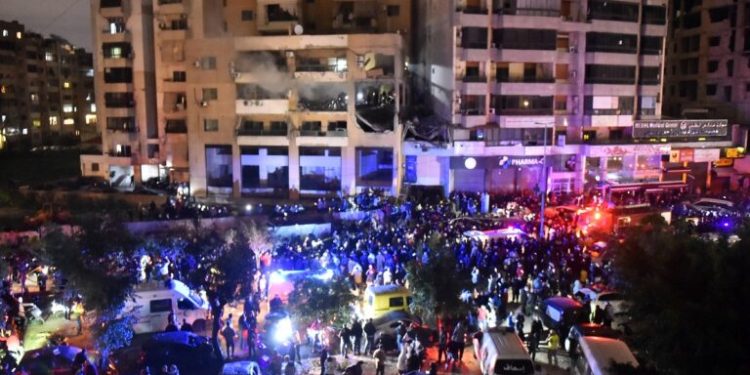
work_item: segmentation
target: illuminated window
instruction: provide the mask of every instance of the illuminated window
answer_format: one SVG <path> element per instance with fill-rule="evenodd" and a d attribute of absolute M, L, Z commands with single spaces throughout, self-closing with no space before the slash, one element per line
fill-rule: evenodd
<path fill-rule="evenodd" d="M 8 30 L 5 30 L 5 28 L 2 32 L 2 36 L 5 37 L 9 36 L 8 35 Z"/>
<path fill-rule="evenodd" d="M 66 125 L 73 125 L 75 124 L 75 120 L 72 118 L 66 118 L 63 120 L 63 124 Z"/>
<path fill-rule="evenodd" d="M 50 52 L 46 52 L 45 55 L 45 60 L 49 62 L 50 62 L 54 60 L 54 55 Z"/>
<path fill-rule="evenodd" d="M 32 122 L 33 126 L 36 127 L 40 127 L 41 125 L 41 120 L 39 119 L 33 119 Z"/>
<path fill-rule="evenodd" d="M 51 126 L 55 126 L 59 125 L 58 122 L 58 117 L 56 116 L 50 116 L 49 119 L 49 125 Z"/>
<path fill-rule="evenodd" d="M 31 93 L 30 96 L 30 100 L 33 102 L 37 102 L 39 101 L 39 97 L 38 94 L 34 93 Z"/>
<path fill-rule="evenodd" d="M 0 94 L 6 94 L 7 91 L 6 86 L 2 85 L 4 86 L 0 86 Z"/>
<path fill-rule="evenodd" d="M 63 104 L 63 112 L 66 113 L 72 113 L 74 110 L 74 108 L 72 104 Z"/>
<path fill-rule="evenodd" d="M 88 125 L 94 125 L 97 123 L 97 119 L 96 115 L 88 114 L 89 115 L 85 115 L 85 123 Z"/>
<path fill-rule="evenodd" d="M 16 31 L 16 38 L 18 39 L 22 39 L 22 32 L 18 31 L 17 33 Z"/>
<path fill-rule="evenodd" d="M 95 113 L 96 111 L 96 105 L 95 103 L 91 103 L 90 106 L 90 111 L 91 113 Z"/>
<path fill-rule="evenodd" d="M 71 87 L 71 83 L 66 81 L 66 82 L 63 83 L 63 87 L 67 89 Z"/>
<path fill-rule="evenodd" d="M 27 135 L 28 133 L 28 129 L 26 128 L 22 128 L 22 133 L 23 135 Z"/>

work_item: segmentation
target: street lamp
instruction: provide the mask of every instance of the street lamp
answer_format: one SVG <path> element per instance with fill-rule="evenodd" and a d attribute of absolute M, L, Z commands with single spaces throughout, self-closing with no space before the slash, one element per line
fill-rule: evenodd
<path fill-rule="evenodd" d="M 543 151 L 542 168 L 543 168 L 542 172 L 543 190 L 541 193 L 540 221 L 539 228 L 539 239 L 541 240 L 544 235 L 544 228 L 545 210 L 548 187 L 547 165 L 546 161 L 547 151 L 547 127 L 555 124 L 552 122 L 535 122 L 534 125 L 543 125 L 544 127 L 543 142 L 544 146 Z"/>

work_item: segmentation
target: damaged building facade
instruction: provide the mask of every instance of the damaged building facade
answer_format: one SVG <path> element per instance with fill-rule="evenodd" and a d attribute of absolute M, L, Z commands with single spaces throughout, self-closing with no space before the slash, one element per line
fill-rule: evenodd
<path fill-rule="evenodd" d="M 83 174 L 105 176 L 116 187 L 126 190 L 156 177 L 187 185 L 192 195 L 226 197 L 257 196 L 296 197 L 379 188 L 395 195 L 401 183 L 403 159 L 400 151 L 402 134 L 397 115 L 405 97 L 403 83 L 404 51 L 408 50 L 406 35 L 410 30 L 410 1 L 404 0 L 337 1 L 329 0 L 92 0 L 92 16 L 96 32 L 96 83 L 103 145 L 103 155 L 82 155 Z"/>
<path fill-rule="evenodd" d="M 415 62 L 410 68 L 415 76 L 413 91 L 425 98 L 437 116 L 445 122 L 450 136 L 441 143 L 413 140 L 405 143 L 405 184 L 440 185 L 446 190 L 502 192 L 527 190 L 580 191 L 593 188 L 617 190 L 681 187 L 694 180 L 709 185 L 712 165 L 732 147 L 732 129 L 726 120 L 675 121 L 663 120 L 661 116 L 665 38 L 667 34 L 666 1 L 552 0 L 418 0 L 417 5 L 416 37 Z"/>

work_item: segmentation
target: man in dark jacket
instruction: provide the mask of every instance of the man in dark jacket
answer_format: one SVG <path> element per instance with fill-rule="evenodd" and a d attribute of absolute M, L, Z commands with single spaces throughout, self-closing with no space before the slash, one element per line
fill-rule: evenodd
<path fill-rule="evenodd" d="M 365 354 L 370 355 L 373 353 L 375 345 L 375 339 L 376 329 L 373 323 L 372 319 L 368 319 L 363 328 L 364 333 L 366 337 L 366 341 Z"/>
<path fill-rule="evenodd" d="M 358 319 L 354 319 L 351 329 L 351 335 L 353 339 L 354 346 L 353 351 L 355 355 L 360 355 L 361 347 L 361 343 L 363 332 L 363 327 Z"/>

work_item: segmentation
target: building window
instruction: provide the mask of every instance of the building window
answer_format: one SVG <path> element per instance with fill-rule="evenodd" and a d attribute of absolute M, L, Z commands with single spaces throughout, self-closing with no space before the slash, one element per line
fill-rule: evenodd
<path fill-rule="evenodd" d="M 733 75 L 733 60 L 730 60 L 726 62 L 726 66 L 727 74 L 728 77 L 732 77 Z"/>
<path fill-rule="evenodd" d="M 217 132 L 219 128 L 219 123 L 218 119 L 204 119 L 203 123 L 204 131 L 207 132 Z"/>
<path fill-rule="evenodd" d="M 706 95 L 708 96 L 712 96 L 716 95 L 717 89 L 717 85 L 715 84 L 707 84 L 706 87 Z"/>
<path fill-rule="evenodd" d="M 398 5 L 388 5 L 386 9 L 388 18 L 389 17 L 395 17 L 399 16 L 400 12 L 400 6 Z"/>
<path fill-rule="evenodd" d="M 63 104 L 62 107 L 64 113 L 71 113 L 75 110 L 73 105 L 71 104 Z"/>
<path fill-rule="evenodd" d="M 5 37 L 9 36 L 8 35 L 8 30 L 4 29 L 2 32 L 2 36 Z"/>
<path fill-rule="evenodd" d="M 177 82 L 185 82 L 186 80 L 186 72 L 184 71 L 175 71 L 173 72 L 172 81 Z"/>
<path fill-rule="evenodd" d="M 729 101 L 733 100 L 732 99 L 732 86 L 724 86 L 724 100 Z"/>
<path fill-rule="evenodd" d="M 206 56 L 208 57 L 203 57 L 199 62 L 200 68 L 204 70 L 212 70 L 216 69 L 216 57 L 212 56 Z"/>
<path fill-rule="evenodd" d="M 46 52 L 45 55 L 45 60 L 49 62 L 50 62 L 54 61 L 54 55 L 50 52 Z"/>
<path fill-rule="evenodd" d="M 75 120 L 72 118 L 65 118 L 63 121 L 63 125 L 75 125 Z"/>
<path fill-rule="evenodd" d="M 243 21 L 253 21 L 254 19 L 254 12 L 251 10 L 242 10 L 241 15 L 242 22 Z"/>
<path fill-rule="evenodd" d="M 216 100 L 218 99 L 218 90 L 215 88 L 204 88 L 202 91 L 202 99 L 203 101 Z"/>
<path fill-rule="evenodd" d="M 50 116 L 49 119 L 49 125 L 51 126 L 55 126 L 59 125 L 58 121 L 58 117 L 56 116 Z"/>
<path fill-rule="evenodd" d="M 709 46 L 714 47 L 719 46 L 721 42 L 721 37 L 719 36 L 712 36 L 714 37 L 709 37 L 708 42 Z"/>
<path fill-rule="evenodd" d="M 718 69 L 719 65 L 719 61 L 715 60 L 711 60 L 707 62 L 707 71 L 710 73 L 716 72 Z"/>
<path fill-rule="evenodd" d="M 91 171 L 94 172 L 98 172 L 99 170 L 99 163 L 92 163 L 91 166 Z"/>

